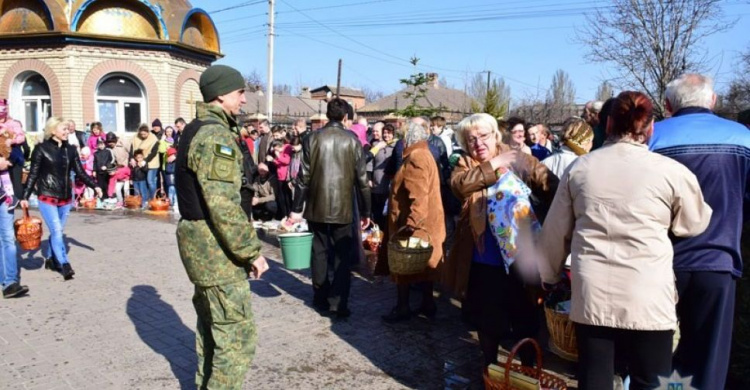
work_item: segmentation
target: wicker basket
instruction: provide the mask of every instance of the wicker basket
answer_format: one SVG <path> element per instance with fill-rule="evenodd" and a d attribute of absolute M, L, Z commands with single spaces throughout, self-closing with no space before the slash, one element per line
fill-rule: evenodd
<path fill-rule="evenodd" d="M 527 338 L 518 342 L 511 351 L 505 363 L 505 377 L 503 381 L 499 381 L 490 377 L 487 369 L 484 370 L 483 377 L 486 390 L 516 390 L 516 387 L 511 387 L 510 376 L 510 371 L 515 371 L 532 378 L 538 379 L 542 388 L 546 389 L 567 390 L 567 384 L 563 379 L 543 371 L 542 351 L 539 345 L 534 339 Z M 536 351 L 536 368 L 528 367 L 512 363 L 519 349 L 526 343 L 531 343 L 534 347 Z"/>
<path fill-rule="evenodd" d="M 89 199 L 81 199 L 81 205 L 83 208 L 90 209 L 95 209 L 97 205 L 97 198 L 93 198 Z"/>
<path fill-rule="evenodd" d="M 124 198 L 124 206 L 129 209 L 137 209 L 141 208 L 142 202 L 142 197 L 139 195 L 129 195 Z"/>
<path fill-rule="evenodd" d="M 149 209 L 153 211 L 168 211 L 170 206 L 169 200 L 166 197 L 164 192 L 161 188 L 156 191 L 154 198 L 148 201 Z"/>
<path fill-rule="evenodd" d="M 388 243 L 388 263 L 391 274 L 408 275 L 420 273 L 424 271 L 433 252 L 433 247 L 431 244 L 426 248 L 405 248 L 399 245 L 397 239 L 400 233 L 408 227 L 404 226 L 392 235 Z M 428 242 L 431 242 L 431 237 L 426 231 L 428 238 Z M 420 228 L 416 229 L 425 230 Z"/>
<path fill-rule="evenodd" d="M 40 248 L 42 235 L 42 220 L 36 217 L 31 217 L 27 207 L 23 208 L 24 213 L 23 217 L 14 222 L 15 235 L 20 247 L 24 250 L 30 251 Z"/>
<path fill-rule="evenodd" d="M 577 343 L 574 323 L 570 319 L 568 314 L 557 312 L 552 308 L 544 307 L 545 313 L 546 321 L 550 336 L 549 346 L 551 351 L 564 359 L 571 361 L 578 361 L 578 356 Z"/>

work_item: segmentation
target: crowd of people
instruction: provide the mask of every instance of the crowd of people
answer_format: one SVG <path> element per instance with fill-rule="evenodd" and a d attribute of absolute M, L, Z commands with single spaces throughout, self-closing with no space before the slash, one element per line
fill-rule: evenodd
<path fill-rule="evenodd" d="M 314 305 L 322 314 L 349 317 L 349 260 L 360 229 L 370 224 L 370 215 L 385 231 L 385 238 L 402 231 L 421 240 L 429 240 L 434 249 L 421 274 L 390 274 L 396 285 L 396 306 L 382 317 L 385 322 L 407 321 L 416 314 L 434 318 L 433 290 L 437 286 L 461 299 L 464 318 L 476 326 L 486 366 L 496 362 L 500 340 L 537 337 L 541 328 L 539 298 L 568 290 L 571 316 L 577 336 L 579 389 L 612 389 L 614 374 L 628 375 L 631 389 L 652 389 L 675 370 L 699 389 L 724 389 L 729 361 L 736 282 L 742 271 L 740 236 L 750 197 L 750 132 L 747 127 L 711 113 L 716 97 L 710 77 L 688 73 L 667 85 L 667 119 L 655 123 L 654 105 L 643 92 L 626 91 L 608 101 L 587 103 L 581 116 L 567 119 L 556 133 L 545 125 L 514 117 L 503 120 L 484 114 L 473 114 L 447 130 L 443 117 L 411 118 L 399 128 L 377 122 L 366 132 L 366 120 L 352 125 L 346 104 L 335 100 L 328 105 L 329 125 L 302 138 L 302 162 L 295 190 L 292 221 L 305 217 L 314 235 L 312 264 Z M 389 251 L 382 247 L 376 273 L 389 274 Z M 412 286 L 421 291 L 422 303 L 415 312 L 408 306 Z M 533 350 L 521 350 L 520 357 L 524 365 L 533 365 Z M 680 337 L 676 346 L 673 339 L 678 326 Z"/>
<path fill-rule="evenodd" d="M 240 286 L 249 271 L 259 277 L 267 267 L 250 221 L 287 220 L 290 224 L 305 220 L 313 235 L 312 264 L 313 305 L 322 315 L 349 318 L 352 254 L 361 251 L 361 231 L 374 223 L 384 231 L 386 239 L 397 232 L 429 242 L 433 249 L 422 273 L 404 275 L 390 271 L 387 246 L 381 246 L 375 273 L 391 276 L 396 285 L 395 307 L 381 318 L 388 323 L 408 321 L 415 315 L 436 316 L 435 288 L 461 299 L 464 319 L 476 326 L 485 365 L 496 363 L 500 340 L 536 337 L 541 329 L 539 297 L 567 290 L 571 295 L 570 318 L 575 324 L 579 355 L 579 389 L 612 389 L 615 374 L 628 374 L 632 388 L 652 389 L 675 369 L 700 389 L 723 389 L 728 368 L 736 281 L 741 275 L 740 234 L 750 199 L 750 132 L 747 127 L 712 114 L 716 98 L 711 79 L 694 73 L 682 76 L 666 86 L 668 119 L 656 122 L 653 104 L 644 93 L 626 91 L 604 102 L 588 102 L 580 117 L 569 118 L 557 129 L 515 117 L 505 119 L 474 113 L 450 127 L 442 116 L 409 118 L 401 125 L 357 119 L 351 106 L 337 97 L 327 102 L 328 125 L 312 132 L 302 118 L 289 128 L 267 122 L 236 123 L 245 88 L 237 71 L 221 66 L 209 68 L 200 81 L 205 103 L 198 103 L 197 119 L 188 124 L 181 118 L 163 129 L 160 120 L 140 127 L 129 145 L 94 122 L 89 133 L 78 131 L 74 122 L 51 117 L 45 129 L 43 142 L 24 154 L 24 142 L 10 136 L 11 155 L 0 157 L 2 187 L 0 211 L 0 239 L 3 249 L 3 295 L 12 298 L 28 291 L 8 265 L 15 256 L 11 217 L 18 198 L 25 208 L 34 192 L 51 237 L 44 264 L 69 279 L 74 275 L 61 240 L 65 221 L 75 200 L 98 196 L 114 208 L 122 206 L 132 184 L 144 207 L 161 190 L 182 217 L 177 231 L 181 258 L 196 289 L 195 301 L 202 338 L 218 325 L 209 319 L 217 298 L 249 302 L 249 291 Z M 251 316 L 221 323 L 252 339 L 242 346 L 250 355 L 231 373 L 214 370 L 221 380 L 234 381 L 247 370 L 254 348 L 255 331 Z M 18 158 L 31 160 L 26 185 L 16 183 Z M 422 294 L 417 311 L 408 305 L 413 286 Z M 521 350 L 522 364 L 533 365 L 533 350 Z M 227 257 L 227 263 L 206 264 L 208 257 Z M 211 382 L 210 375 L 199 371 L 199 385 Z M 8 106 L 0 104 L 0 126 L 5 120 Z M 680 340 L 674 347 L 673 334 L 679 326 Z M 214 291 L 217 285 L 236 287 Z M 211 340 L 216 345 L 233 340 Z"/>

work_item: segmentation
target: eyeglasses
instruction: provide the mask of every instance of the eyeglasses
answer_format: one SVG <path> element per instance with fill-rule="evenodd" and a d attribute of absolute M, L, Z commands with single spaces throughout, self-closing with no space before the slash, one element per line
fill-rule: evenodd
<path fill-rule="evenodd" d="M 470 145 L 475 145 L 479 143 L 480 140 L 482 143 L 486 143 L 494 134 L 493 132 L 487 132 L 489 133 L 480 134 L 476 137 L 469 137 L 467 140 Z"/>

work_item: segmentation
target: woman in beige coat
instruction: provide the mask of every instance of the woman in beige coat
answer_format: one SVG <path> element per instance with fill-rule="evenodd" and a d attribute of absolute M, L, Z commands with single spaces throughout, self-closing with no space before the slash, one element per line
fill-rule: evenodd
<path fill-rule="evenodd" d="M 400 275 L 392 273 L 393 278 L 397 285 L 397 306 L 388 314 L 383 316 L 383 320 L 391 323 L 409 319 L 411 315 L 409 304 L 409 285 L 418 283 L 422 291 L 422 303 L 418 311 L 428 317 L 433 317 L 437 311 L 433 296 L 433 283 L 437 276 L 439 267 L 443 260 L 442 246 L 446 236 L 443 207 L 441 199 L 439 174 L 435 160 L 428 146 L 427 140 L 429 136 L 426 128 L 419 124 L 410 123 L 404 138 L 406 148 L 403 153 L 403 164 L 393 179 L 389 201 L 388 232 L 393 235 L 403 228 L 406 233 L 418 238 L 430 241 L 433 251 L 424 272 L 414 275 Z"/>
<path fill-rule="evenodd" d="M 697 179 L 687 168 L 673 160 L 648 151 L 647 143 L 653 132 L 653 105 L 644 94 L 637 92 L 623 92 L 614 101 L 607 126 L 608 141 L 603 147 L 576 160 L 562 179 L 540 237 L 548 262 L 539 265 L 543 281 L 550 284 L 558 283 L 563 264 L 568 254 L 572 257 L 572 297 L 570 319 L 575 322 L 579 354 L 579 388 L 600 390 L 613 389 L 614 357 L 616 353 L 624 357 L 631 376 L 631 389 L 652 389 L 659 385 L 658 376 L 669 376 L 671 372 L 672 339 L 677 320 L 675 307 L 677 296 L 672 265 L 673 251 L 669 236 L 688 237 L 702 233 L 708 225 L 712 211 L 704 201 Z"/>

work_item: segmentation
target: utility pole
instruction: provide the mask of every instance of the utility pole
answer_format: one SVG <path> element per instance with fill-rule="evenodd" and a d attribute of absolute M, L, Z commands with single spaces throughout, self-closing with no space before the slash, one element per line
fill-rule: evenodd
<path fill-rule="evenodd" d="M 268 24 L 269 28 L 268 33 L 268 54 L 267 58 L 268 62 L 267 89 L 266 103 L 267 107 L 267 119 L 269 123 L 273 123 L 273 92 L 274 60 L 274 35 L 275 37 L 274 28 L 274 10 L 275 0 L 269 0 L 269 20 Z"/>

